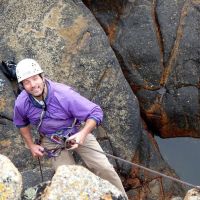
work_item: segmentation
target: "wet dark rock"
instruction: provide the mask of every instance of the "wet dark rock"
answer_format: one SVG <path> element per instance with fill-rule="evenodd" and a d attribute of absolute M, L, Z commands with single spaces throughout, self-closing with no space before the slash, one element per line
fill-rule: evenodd
<path fill-rule="evenodd" d="M 200 46 L 199 39 L 200 35 L 199 28 L 199 9 L 200 5 L 199 1 L 187 1 L 183 0 L 179 1 L 166 0 L 150 1 L 129 1 L 125 0 L 117 1 L 103 1 L 91 0 L 93 1 L 84 0 L 85 4 L 89 7 L 107 34 L 111 44 L 121 64 L 124 74 L 136 96 L 138 97 L 143 117 L 152 131 L 164 138 L 183 136 L 200 137 L 200 119 L 199 114 L 200 110 L 199 97 L 199 79 L 200 75 L 199 64 L 199 50 Z M 162 88 L 165 88 L 166 92 L 162 95 L 156 92 Z"/>

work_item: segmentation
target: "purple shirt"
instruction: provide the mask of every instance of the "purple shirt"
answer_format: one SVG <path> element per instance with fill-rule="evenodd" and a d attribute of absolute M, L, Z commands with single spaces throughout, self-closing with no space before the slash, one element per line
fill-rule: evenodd
<path fill-rule="evenodd" d="M 86 121 L 86 120 L 91 118 L 95 120 L 98 126 L 101 122 L 103 117 L 103 113 L 101 108 L 97 105 L 85 98 L 68 86 L 63 84 L 51 81 L 46 78 L 46 84 L 48 89 L 47 96 L 45 100 L 47 107 L 47 111 L 46 111 L 41 125 L 39 131 L 44 134 L 51 134 L 57 131 L 62 130 L 72 125 L 75 118 L 80 122 Z M 24 90 L 23 90 L 17 98 L 15 102 L 14 111 L 14 115 L 13 120 L 15 125 L 19 128 L 24 127 L 31 124 L 37 127 L 40 121 L 40 116 L 43 109 L 41 105 L 29 94 Z"/>

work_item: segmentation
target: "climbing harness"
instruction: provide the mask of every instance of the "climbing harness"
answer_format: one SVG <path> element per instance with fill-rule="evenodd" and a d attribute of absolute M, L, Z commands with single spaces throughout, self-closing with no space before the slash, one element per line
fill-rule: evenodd
<path fill-rule="evenodd" d="M 72 123 L 72 125 L 62 129 L 50 134 L 41 134 L 41 133 L 39 134 L 43 137 L 45 137 L 49 140 L 55 144 L 62 145 L 69 137 L 75 133 L 80 129 L 81 124 L 75 117 Z"/>
<path fill-rule="evenodd" d="M 52 143 L 56 145 L 56 147 L 54 148 L 50 148 L 42 147 L 44 148 L 44 152 L 49 158 L 54 157 L 55 157 L 59 156 L 62 150 L 66 148 L 67 145 L 68 147 L 68 138 L 75 133 L 78 132 L 79 129 L 81 125 L 76 118 L 75 118 L 71 126 L 69 126 L 61 130 L 55 132 L 51 134 L 45 134 L 39 133 L 39 129 L 37 127 L 38 132 L 40 136 L 40 139 L 36 139 L 35 143 L 39 145 L 43 144 L 42 143 L 42 140 L 44 137 L 48 139 L 50 144 Z M 42 120 L 44 115 L 44 113 L 41 113 L 40 121 L 38 127 L 42 124 Z"/>

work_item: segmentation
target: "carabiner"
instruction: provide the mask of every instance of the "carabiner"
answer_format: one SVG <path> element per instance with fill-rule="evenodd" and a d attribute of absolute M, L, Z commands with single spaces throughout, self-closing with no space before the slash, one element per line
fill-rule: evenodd
<path fill-rule="evenodd" d="M 52 142 L 59 144 L 63 144 L 63 139 L 57 135 L 54 134 L 53 136 L 52 134 L 50 138 Z"/>

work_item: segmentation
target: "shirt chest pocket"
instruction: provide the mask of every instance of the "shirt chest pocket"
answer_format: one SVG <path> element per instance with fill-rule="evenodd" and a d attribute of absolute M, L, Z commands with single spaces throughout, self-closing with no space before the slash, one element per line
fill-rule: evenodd
<path fill-rule="evenodd" d="M 70 114 L 71 113 L 67 113 L 65 112 L 60 108 L 55 109 L 57 108 L 50 108 L 52 109 L 47 109 L 46 113 L 45 114 L 45 118 L 49 118 L 59 120 L 65 120 L 72 117 Z"/>
<path fill-rule="evenodd" d="M 42 111 L 42 109 L 30 109 L 28 113 L 27 112 L 27 117 L 30 123 L 34 125 L 35 125 L 39 124 L 40 118 Z"/>

